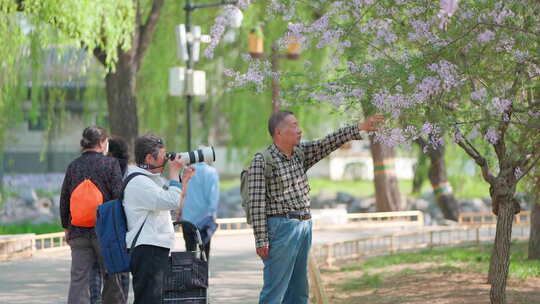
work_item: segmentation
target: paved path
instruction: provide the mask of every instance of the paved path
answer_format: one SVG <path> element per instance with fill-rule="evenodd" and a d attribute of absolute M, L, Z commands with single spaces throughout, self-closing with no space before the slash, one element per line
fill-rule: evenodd
<path fill-rule="evenodd" d="M 210 302 L 222 304 L 248 304 L 257 303 L 258 294 L 262 286 L 262 263 L 255 254 L 253 234 L 231 236 L 221 236 L 213 238 L 210 266 Z M 0 304 L 50 304 L 65 303 L 69 282 L 70 253 L 69 249 L 56 252 L 36 255 L 32 258 L 0 263 Z M 369 235 L 395 232 L 400 231 L 412 231 L 420 228 L 387 228 L 383 230 L 379 229 L 314 231 L 314 245 L 360 238 Z M 133 294 L 130 292 L 130 304 L 133 300 Z M 183 250 L 183 244 L 178 250 Z"/>

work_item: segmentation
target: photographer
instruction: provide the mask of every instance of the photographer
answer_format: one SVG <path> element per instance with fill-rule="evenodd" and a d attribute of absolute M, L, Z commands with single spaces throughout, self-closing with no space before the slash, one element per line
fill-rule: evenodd
<path fill-rule="evenodd" d="M 163 283 L 163 275 L 167 266 L 169 252 L 174 246 L 174 229 L 171 218 L 170 211 L 182 208 L 181 203 L 182 193 L 178 175 L 186 162 L 177 156 L 174 160 L 169 162 L 169 183 L 161 175 L 167 162 L 164 142 L 154 134 L 148 134 L 138 138 L 135 142 L 135 159 L 137 166 L 128 166 L 128 175 L 137 172 L 144 174 L 136 177 L 127 185 L 124 195 L 124 207 L 126 214 L 128 229 L 126 236 L 127 247 L 130 248 L 134 239 L 138 238 L 131 251 L 131 270 L 133 277 L 133 287 L 135 295 L 135 304 L 142 303 L 147 304 L 160 303 Z M 183 181 L 186 185 L 194 172 L 193 168 L 187 166 L 182 177 Z"/>

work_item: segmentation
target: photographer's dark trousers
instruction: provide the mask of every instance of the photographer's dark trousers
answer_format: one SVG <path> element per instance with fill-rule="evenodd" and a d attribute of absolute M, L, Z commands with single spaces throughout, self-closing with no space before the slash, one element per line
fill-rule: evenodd
<path fill-rule="evenodd" d="M 117 275 L 107 275 L 104 268 L 102 258 L 100 254 L 99 246 L 96 238 L 76 237 L 68 241 L 71 248 L 71 276 L 68 299 L 68 304 L 85 304 L 90 303 L 89 280 L 89 275 L 94 264 L 98 262 L 101 268 L 101 272 L 104 273 L 104 285 L 102 293 L 102 303 L 107 304 L 127 303 L 127 294 L 123 295 L 120 280 Z"/>
<path fill-rule="evenodd" d="M 147 245 L 140 245 L 131 250 L 131 263 L 130 265 L 133 278 L 133 286 L 135 297 L 134 304 L 160 304 L 163 284 L 163 277 L 168 265 L 169 248 Z"/>

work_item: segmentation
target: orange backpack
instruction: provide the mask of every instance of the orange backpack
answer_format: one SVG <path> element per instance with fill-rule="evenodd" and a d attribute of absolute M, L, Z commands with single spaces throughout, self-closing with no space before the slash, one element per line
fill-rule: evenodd
<path fill-rule="evenodd" d="M 102 192 L 98 188 L 90 179 L 84 179 L 73 191 L 70 198 L 70 202 L 71 224 L 75 226 L 84 227 L 94 227 L 96 220 L 96 208 L 103 203 L 104 199 Z"/>

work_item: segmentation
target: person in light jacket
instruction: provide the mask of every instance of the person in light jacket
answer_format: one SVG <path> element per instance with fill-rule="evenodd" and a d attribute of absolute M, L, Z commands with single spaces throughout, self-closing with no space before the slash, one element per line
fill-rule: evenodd
<path fill-rule="evenodd" d="M 161 138 L 153 134 L 147 134 L 135 140 L 135 158 L 136 166 L 129 166 L 127 175 L 137 172 L 145 174 L 133 178 L 126 187 L 124 194 L 124 207 L 127 219 L 128 231 L 126 235 L 126 242 L 131 254 L 131 268 L 135 298 L 134 304 L 146 304 L 161 303 L 161 292 L 163 284 L 163 276 L 167 266 L 169 252 L 174 246 L 174 229 L 171 218 L 171 210 L 181 210 L 182 198 L 181 185 L 179 181 L 179 174 L 185 163 L 178 157 L 174 160 L 169 162 L 169 181 L 167 182 L 161 175 L 167 162 L 164 143 Z M 193 168 L 187 166 L 182 177 L 183 182 L 187 184 L 194 172 Z M 136 242 L 132 247 L 132 242 L 137 236 Z"/>

